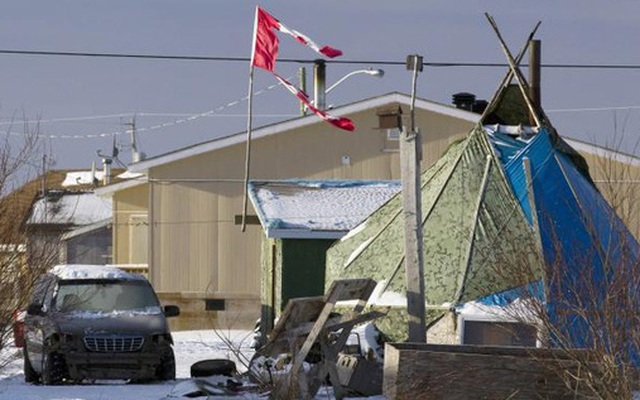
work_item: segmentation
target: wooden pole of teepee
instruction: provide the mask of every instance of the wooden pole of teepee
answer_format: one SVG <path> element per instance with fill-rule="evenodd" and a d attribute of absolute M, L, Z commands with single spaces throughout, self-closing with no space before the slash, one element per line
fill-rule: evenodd
<path fill-rule="evenodd" d="M 513 71 L 509 69 L 503 79 L 501 83 L 489 102 L 489 106 L 485 110 L 482 115 L 480 119 L 481 123 L 484 122 L 485 118 L 494 111 L 495 106 L 498 102 L 498 99 L 502 92 L 510 83 L 513 78 Z M 523 47 L 518 54 L 516 58 L 516 65 L 519 65 L 529 45 L 536 33 L 541 23 L 540 20 L 534 27 L 530 33 Z"/>
<path fill-rule="evenodd" d="M 405 220 L 405 265 L 407 290 L 408 338 L 409 342 L 426 342 L 426 331 L 424 266 L 420 172 L 420 157 L 421 149 L 420 135 L 415 123 L 415 102 L 418 72 L 423 70 L 423 58 L 418 55 L 409 55 L 407 59 L 407 69 L 412 70 L 413 74 L 410 113 L 411 124 L 409 129 L 403 126 L 400 144 L 400 154 L 403 208 Z"/>
<path fill-rule="evenodd" d="M 511 71 L 518 82 L 518 86 L 529 110 L 531 116 L 535 122 L 535 126 L 541 126 L 541 120 L 542 118 L 540 108 L 533 104 L 528 88 L 528 85 L 511 53 L 502 36 L 493 17 L 487 13 L 484 13 L 494 31 L 500 43 L 502 49 L 507 59 Z"/>

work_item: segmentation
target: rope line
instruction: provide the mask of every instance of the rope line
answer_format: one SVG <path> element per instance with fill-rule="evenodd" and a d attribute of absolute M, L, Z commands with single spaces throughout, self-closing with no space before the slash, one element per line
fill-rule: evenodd
<path fill-rule="evenodd" d="M 194 121 L 201 118 L 212 116 L 228 108 L 235 106 L 248 99 L 248 95 L 237 100 L 227 103 L 212 110 L 196 114 L 182 114 L 186 116 L 172 121 L 141 128 L 136 128 L 136 133 L 153 131 Z M 92 139 L 117 136 L 131 133 L 132 129 L 125 130 L 82 135 L 52 134 L 39 134 L 34 136 L 49 139 Z M 282 84 L 278 82 L 263 89 L 254 92 L 254 97 L 263 94 Z M 114 114 L 104 116 L 86 117 L 84 118 L 93 119 L 127 116 L 133 114 Z M 18 136 L 23 136 L 25 132 L 4 131 L 0 131 L 0 134 L 4 134 Z M 58 120 L 69 120 L 76 121 L 84 117 L 67 118 L 55 119 Z M 41 121 L 21 121 L 24 123 L 32 122 L 37 123 Z M 7 122 L 2 124 L 11 124 L 17 122 Z M 134 113 L 133 115 L 142 115 Z"/>

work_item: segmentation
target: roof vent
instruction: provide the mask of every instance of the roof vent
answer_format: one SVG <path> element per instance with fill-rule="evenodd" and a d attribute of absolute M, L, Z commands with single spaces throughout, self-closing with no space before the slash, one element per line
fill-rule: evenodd
<path fill-rule="evenodd" d="M 461 92 L 453 95 L 452 98 L 452 102 L 457 108 L 462 109 L 469 111 L 472 111 L 473 107 L 476 97 L 473 93 Z"/>
<path fill-rule="evenodd" d="M 475 100 L 472 106 L 472 112 L 480 114 L 484 113 L 484 112 L 488 105 L 488 102 L 485 100 Z"/>
<path fill-rule="evenodd" d="M 488 105 L 488 102 L 485 100 L 477 100 L 475 95 L 471 93 L 463 92 L 452 95 L 452 102 L 456 107 L 456 108 L 465 110 L 480 114 L 484 112 Z"/>

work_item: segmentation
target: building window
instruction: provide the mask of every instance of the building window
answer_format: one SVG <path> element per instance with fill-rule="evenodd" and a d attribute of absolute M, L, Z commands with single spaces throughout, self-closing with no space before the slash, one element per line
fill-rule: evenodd
<path fill-rule="evenodd" d="M 384 151 L 389 151 L 394 152 L 399 151 L 399 141 L 401 133 L 400 129 L 396 128 L 392 128 L 388 129 L 383 129 L 382 131 L 384 135 Z"/>
<path fill-rule="evenodd" d="M 462 326 L 461 344 L 472 345 L 514 346 L 527 347 L 537 347 L 537 331 L 534 326 L 517 322 L 464 320 Z"/>

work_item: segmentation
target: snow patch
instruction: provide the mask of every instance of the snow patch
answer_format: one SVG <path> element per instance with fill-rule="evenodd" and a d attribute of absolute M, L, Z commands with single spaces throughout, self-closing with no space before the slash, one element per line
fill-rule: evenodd
<path fill-rule="evenodd" d="M 518 298 L 506 306 L 490 305 L 474 301 L 468 302 L 457 308 L 455 312 L 463 317 L 470 318 L 490 320 L 496 320 L 508 322 L 524 321 L 535 322 L 535 309 L 536 305 L 532 303 L 533 299 L 524 299 Z"/>
<path fill-rule="evenodd" d="M 407 301 L 406 296 L 400 293 L 385 290 L 388 284 L 387 280 L 380 280 L 377 284 L 372 293 L 369 299 L 368 304 L 378 306 L 403 307 L 407 307 Z"/>
<path fill-rule="evenodd" d="M 116 310 L 108 312 L 96 311 L 98 312 L 86 311 L 71 311 L 66 313 L 66 314 L 75 318 L 86 319 L 94 319 L 111 318 L 125 316 L 133 317 L 137 316 L 150 315 L 157 315 L 162 313 L 162 309 L 159 307 L 148 307 L 144 309 L 134 310 Z"/>
<path fill-rule="evenodd" d="M 28 224 L 63 224 L 86 225 L 107 219 L 112 217 L 111 199 L 100 198 L 91 192 L 79 192 L 49 191 L 46 196 L 37 200 L 33 207 L 33 211 L 28 220 Z"/>
<path fill-rule="evenodd" d="M 92 171 L 76 171 L 74 172 L 68 172 L 65 177 L 62 183 L 62 187 L 67 187 L 83 185 L 89 185 L 94 183 L 94 179 L 101 182 L 104 176 L 104 172 L 100 171 L 96 171 L 92 173 Z"/>
<path fill-rule="evenodd" d="M 49 272 L 63 279 L 67 280 L 74 279 L 115 279 L 138 280 L 144 280 L 145 278 L 141 275 L 129 273 L 115 267 L 102 265 L 67 264 L 54 266 Z"/>
<path fill-rule="evenodd" d="M 269 229 L 292 229 L 312 231 L 333 231 L 346 232 L 359 225 L 374 211 L 384 204 L 401 189 L 400 182 L 394 181 L 270 181 L 268 182 L 252 182 L 250 188 L 251 198 L 264 226 Z"/>
<path fill-rule="evenodd" d="M 140 173 L 135 173 L 128 170 L 124 172 L 118 175 L 117 174 L 117 178 L 125 180 L 126 179 L 132 179 L 139 178 L 144 176 L 144 174 Z"/>

